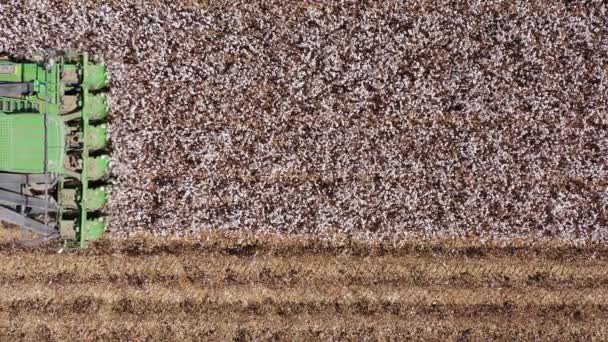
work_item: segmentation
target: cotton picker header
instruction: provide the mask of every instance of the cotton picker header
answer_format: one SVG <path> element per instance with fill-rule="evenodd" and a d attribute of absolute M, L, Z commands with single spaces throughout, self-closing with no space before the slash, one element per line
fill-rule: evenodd
<path fill-rule="evenodd" d="M 61 55 L 47 55 L 40 61 L 22 61 L 0 60 L 0 220 L 16 225 L 39 235 L 41 240 L 62 239 L 84 247 L 87 241 L 99 238 L 105 232 L 105 220 L 101 212 L 109 199 L 104 182 L 109 174 L 109 157 L 104 153 L 108 142 L 108 132 L 105 122 L 108 115 L 108 103 L 104 92 L 108 86 L 107 68 L 103 63 L 91 63 L 87 54 L 68 53 Z"/>

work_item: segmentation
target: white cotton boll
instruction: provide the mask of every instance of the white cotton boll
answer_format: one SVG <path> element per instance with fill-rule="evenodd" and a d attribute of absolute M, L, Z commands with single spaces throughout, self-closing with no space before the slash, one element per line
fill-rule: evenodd
<path fill-rule="evenodd" d="M 47 1 L 25 3 L 10 1 L 0 3 L 5 19 L 1 24 L 0 51 L 23 55 L 53 45 L 86 49 L 108 62 L 111 79 L 111 121 L 113 188 L 111 207 L 113 233 L 123 236 L 143 229 L 161 235 L 193 233 L 206 229 L 253 229 L 261 232 L 300 233 L 328 236 L 337 233 L 359 234 L 368 239 L 424 234 L 431 236 L 460 236 L 471 234 L 491 239 L 530 236 L 576 237 L 605 241 L 608 235 L 595 202 L 607 192 L 596 184 L 607 177 L 606 86 L 600 51 L 606 51 L 607 33 L 587 15 L 576 16 L 560 13 L 555 19 L 539 20 L 535 9 L 528 5 L 495 18 L 480 2 L 471 4 L 468 14 L 460 8 L 445 7 L 445 12 L 412 15 L 409 2 L 389 10 L 380 2 L 361 5 L 357 11 L 328 4 L 293 17 L 290 4 L 269 2 L 272 12 L 263 12 L 260 7 L 236 5 L 225 11 L 207 8 L 187 8 L 179 2 L 129 6 L 125 3 L 70 5 L 63 10 Z M 553 7 L 548 6 L 542 17 L 552 18 Z"/>

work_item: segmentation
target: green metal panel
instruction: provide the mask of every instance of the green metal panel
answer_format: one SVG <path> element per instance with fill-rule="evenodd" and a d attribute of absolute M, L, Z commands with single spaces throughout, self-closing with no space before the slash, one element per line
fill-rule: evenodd
<path fill-rule="evenodd" d="M 11 123 L 7 120 L 3 120 L 5 115 L 2 113 L 0 113 L 0 170 L 7 169 L 11 167 L 12 145 L 13 138 L 12 140 L 13 131 Z"/>
<path fill-rule="evenodd" d="M 45 151 L 44 140 L 45 131 L 43 117 L 39 114 L 22 114 L 14 115 L 0 114 L 0 133 L 1 139 L 4 143 L 0 145 L 0 153 L 3 157 L 0 166 L 0 171 L 27 173 L 40 173 L 44 172 Z"/>
<path fill-rule="evenodd" d="M 64 159 L 66 154 L 65 145 L 65 127 L 63 121 L 58 116 L 47 116 L 46 138 L 47 148 L 47 172 L 53 172 L 60 173 L 64 172 Z"/>
<path fill-rule="evenodd" d="M 41 80 L 45 74 L 45 69 L 40 65 L 33 63 L 27 63 L 23 64 L 4 61 L 0 61 L 0 82 L 17 82 L 28 81 Z"/>
<path fill-rule="evenodd" d="M 47 127 L 44 126 L 44 116 L 37 113 L 28 113 L 10 114 L 0 113 L 0 171 L 22 173 L 45 173 L 45 160 L 49 167 L 46 171 L 51 172 L 61 172 L 63 168 L 64 149 L 63 142 L 64 137 L 63 124 L 58 118 L 49 118 Z M 45 139 L 47 146 L 47 153 L 45 156 Z"/>

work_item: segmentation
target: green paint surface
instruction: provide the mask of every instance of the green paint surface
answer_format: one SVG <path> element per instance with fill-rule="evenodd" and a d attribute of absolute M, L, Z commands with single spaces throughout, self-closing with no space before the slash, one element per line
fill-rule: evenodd
<path fill-rule="evenodd" d="M 59 230 L 65 239 L 75 240 L 79 246 L 86 246 L 86 241 L 99 238 L 105 230 L 105 221 L 101 218 L 89 217 L 89 211 L 100 210 L 106 204 L 108 195 L 104 187 L 90 188 L 89 182 L 102 180 L 109 173 L 109 160 L 107 156 L 91 157 L 90 152 L 104 148 L 107 143 L 107 128 L 102 122 L 108 115 L 108 105 L 105 95 L 98 92 L 108 86 L 108 75 L 106 66 L 102 63 L 98 64 L 89 63 L 88 56 L 85 52 L 72 60 L 67 61 L 62 58 L 50 64 L 0 61 L 0 83 L 31 83 L 34 89 L 31 94 L 1 94 L 0 99 L 0 172 L 30 174 L 53 173 L 59 175 L 61 180 L 58 186 L 58 198 L 61 204 L 62 192 L 80 194 L 77 201 L 78 215 L 59 216 Z M 68 151 L 78 159 L 79 168 L 70 170 L 65 168 Z M 66 108 L 64 103 L 73 103 L 75 107 Z M 69 180 L 68 184 L 64 189 L 64 180 Z M 77 141 L 69 144 L 72 138 Z"/>

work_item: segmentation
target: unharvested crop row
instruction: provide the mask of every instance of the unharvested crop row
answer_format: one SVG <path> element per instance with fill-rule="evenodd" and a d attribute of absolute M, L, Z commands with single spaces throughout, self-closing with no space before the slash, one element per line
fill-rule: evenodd
<path fill-rule="evenodd" d="M 23 56 L 50 47 L 61 49 L 76 47 L 104 57 L 110 68 L 112 103 L 111 119 L 113 175 L 111 230 L 120 237 L 144 231 L 160 235 L 181 235 L 216 229 L 324 236 L 351 234 L 374 241 L 415 236 L 478 236 L 484 238 L 555 238 L 606 241 L 607 213 L 605 187 L 608 140 L 605 117 L 607 98 L 605 70 L 608 13 L 602 1 L 570 2 L 527 1 L 520 4 L 499 2 L 449 3 L 438 6 L 431 1 L 327 1 L 312 3 L 297 1 L 117 1 L 38 1 L 30 3 L 2 1 L 0 51 Z"/>

